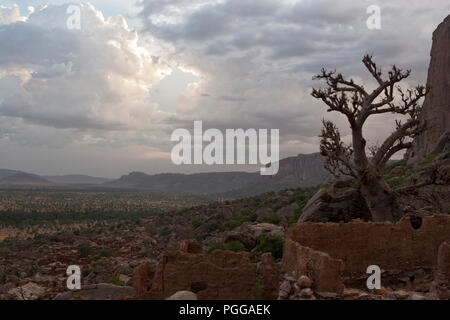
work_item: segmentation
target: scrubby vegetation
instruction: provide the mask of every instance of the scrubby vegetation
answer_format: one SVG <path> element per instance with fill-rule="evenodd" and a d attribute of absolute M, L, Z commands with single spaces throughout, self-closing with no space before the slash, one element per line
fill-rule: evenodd
<path fill-rule="evenodd" d="M 268 252 L 272 253 L 272 255 L 276 260 L 280 260 L 282 258 L 283 248 L 283 239 L 281 236 L 264 234 L 258 238 L 258 243 L 254 249 L 253 250 L 253 251 L 263 253 Z"/>

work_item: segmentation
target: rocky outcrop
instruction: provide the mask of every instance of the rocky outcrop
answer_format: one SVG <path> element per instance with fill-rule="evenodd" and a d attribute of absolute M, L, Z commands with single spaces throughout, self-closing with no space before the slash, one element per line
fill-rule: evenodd
<path fill-rule="evenodd" d="M 399 202 L 405 207 L 406 211 L 409 211 L 408 207 L 418 209 L 425 209 L 430 212 L 450 212 L 450 154 L 443 154 L 436 157 L 434 161 L 428 163 L 426 162 L 419 165 L 409 166 L 407 168 L 413 168 L 413 173 L 406 176 L 405 180 L 404 187 L 397 189 L 399 196 Z"/>
<path fill-rule="evenodd" d="M 407 154 L 410 164 L 421 160 L 427 155 L 435 151 L 436 146 L 444 146 L 449 143 L 448 134 L 450 130 L 450 15 L 437 27 L 433 34 L 433 42 L 431 52 L 431 58 L 429 67 L 427 84 L 430 88 L 430 92 L 425 99 L 423 120 L 426 122 L 427 130 L 415 140 L 414 146 Z M 442 141 L 441 137 L 447 141 Z"/>
<path fill-rule="evenodd" d="M 318 191 L 309 201 L 303 209 L 299 222 L 339 222 L 341 221 L 348 222 L 354 219 L 362 219 L 367 221 L 371 220 L 370 212 L 364 199 L 358 190 L 350 186 L 351 181 L 338 180 L 330 187 Z"/>
<path fill-rule="evenodd" d="M 227 243 L 235 241 L 239 241 L 245 246 L 250 249 L 254 248 L 257 244 L 258 238 L 263 234 L 283 236 L 284 232 L 283 227 L 267 223 L 245 223 L 224 236 L 224 243 Z"/>
<path fill-rule="evenodd" d="M 313 186 L 321 183 L 325 180 L 330 177 L 330 173 L 324 169 L 324 157 L 319 153 L 315 153 L 313 154 L 300 154 L 295 157 L 291 157 L 281 160 L 279 171 L 275 177 L 271 180 L 278 180 L 277 183 L 283 183 L 287 185 L 296 185 L 300 182 L 307 182 L 304 186 Z"/>

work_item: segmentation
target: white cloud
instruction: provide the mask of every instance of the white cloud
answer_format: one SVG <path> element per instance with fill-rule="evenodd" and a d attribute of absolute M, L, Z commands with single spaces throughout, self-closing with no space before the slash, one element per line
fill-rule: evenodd
<path fill-rule="evenodd" d="M 18 5 L 14 4 L 12 7 L 8 7 L 1 5 L 0 6 L 0 25 L 4 24 L 8 24 L 20 21 L 26 21 L 27 17 L 21 16 L 20 11 Z"/>
<path fill-rule="evenodd" d="M 82 30 L 69 30 L 66 26 L 67 15 L 65 6 L 51 6 L 31 14 L 25 23 L 16 23 L 0 26 L 0 41 L 9 45 L 0 47 L 0 69 L 5 77 L 10 77 L 14 70 L 16 77 L 10 86 L 14 84 L 15 88 L 10 88 L 3 97 L 0 112 L 2 116 L 21 118 L 31 123 L 58 128 L 89 129 L 115 129 L 120 130 L 147 128 L 160 120 L 156 105 L 147 103 L 149 89 L 162 78 L 163 71 L 169 69 L 164 64 L 156 63 L 146 49 L 139 46 L 137 32 L 128 28 L 125 19 L 119 16 L 104 19 L 102 14 L 89 4 L 81 4 Z"/>

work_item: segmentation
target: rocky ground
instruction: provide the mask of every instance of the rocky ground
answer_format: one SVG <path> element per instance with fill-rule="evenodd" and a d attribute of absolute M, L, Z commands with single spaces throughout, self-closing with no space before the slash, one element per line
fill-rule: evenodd
<path fill-rule="evenodd" d="M 397 270 L 389 270 L 382 273 L 383 282 L 388 282 L 387 287 L 383 286 L 378 290 L 368 290 L 365 286 L 352 287 L 350 286 L 345 288 L 342 294 L 327 292 L 313 291 L 311 279 L 306 276 L 301 276 L 298 280 L 293 274 L 285 274 L 281 276 L 280 281 L 279 300 L 439 300 L 433 275 L 433 271 L 429 269 L 419 268 L 414 271 L 404 272 Z M 367 277 L 359 279 L 365 283 Z M 354 283 L 354 280 L 349 281 Z"/>
<path fill-rule="evenodd" d="M 82 286 L 103 283 L 108 283 L 121 286 L 131 285 L 134 268 L 146 260 L 156 259 L 161 251 L 155 239 L 145 233 L 144 227 L 140 227 L 129 225 L 124 225 L 100 234 L 81 234 L 69 232 L 39 237 L 31 240 L 8 240 L 3 242 L 0 251 L 0 299 L 21 299 L 30 296 L 41 299 L 53 299 L 58 293 L 67 291 L 66 282 L 67 278 L 66 271 L 69 265 L 78 265 L 82 271 Z M 33 292 L 23 297 L 23 292 Z"/>

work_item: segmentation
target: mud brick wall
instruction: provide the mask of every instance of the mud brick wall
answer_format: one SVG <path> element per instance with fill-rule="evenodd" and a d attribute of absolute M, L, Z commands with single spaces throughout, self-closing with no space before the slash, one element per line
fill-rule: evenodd
<path fill-rule="evenodd" d="M 407 270 L 416 267 L 436 267 L 439 247 L 445 241 L 450 241 L 450 215 L 442 214 L 422 218 L 421 228 L 413 229 L 409 217 L 404 218 L 396 224 L 386 223 L 376 223 L 357 221 L 349 223 L 298 223 L 286 232 L 285 238 L 286 242 L 292 241 L 302 246 L 326 253 L 333 259 L 339 259 L 343 261 L 343 274 L 347 276 L 357 276 L 366 274 L 366 270 L 369 265 L 377 265 L 383 270 L 394 269 Z M 289 248 L 284 255 L 294 253 Z M 293 257 L 283 257 L 285 261 Z"/>

